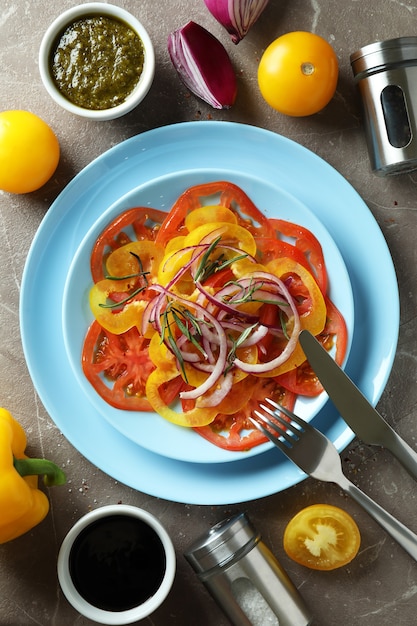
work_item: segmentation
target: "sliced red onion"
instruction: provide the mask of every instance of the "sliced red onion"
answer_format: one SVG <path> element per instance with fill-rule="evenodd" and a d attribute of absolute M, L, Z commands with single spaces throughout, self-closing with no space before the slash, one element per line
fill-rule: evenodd
<path fill-rule="evenodd" d="M 212 295 L 200 283 L 196 283 L 196 288 L 200 291 L 201 295 L 205 297 L 210 306 L 206 305 L 208 310 L 212 311 L 213 306 L 224 311 L 225 312 L 231 314 L 231 315 L 236 314 L 236 306 L 230 306 L 224 301 L 216 295 Z M 245 313 L 244 311 L 239 311 L 240 317 L 245 318 L 248 323 L 253 323 L 257 321 L 257 316 Z"/>
<path fill-rule="evenodd" d="M 294 318 L 294 327 L 290 338 L 284 349 L 279 356 L 272 360 L 267 362 L 253 364 L 249 364 L 237 358 L 234 361 L 234 365 L 245 372 L 257 374 L 269 372 L 283 364 L 292 354 L 296 347 L 301 329 L 301 325 L 299 315 L 294 302 L 291 297 L 288 303 L 290 303 Z"/>
<path fill-rule="evenodd" d="M 213 294 L 196 280 L 195 285 L 200 293 L 195 301 L 181 296 L 174 288 L 176 284 L 187 271 L 195 272 L 196 264 L 210 246 L 209 241 L 196 245 L 190 259 L 178 271 L 166 286 L 154 284 L 149 288 L 155 292 L 155 297 L 151 300 L 145 310 L 142 322 L 144 330 L 148 324 L 153 324 L 156 331 L 162 336 L 164 332 L 161 320 L 166 307 L 172 303 L 192 310 L 198 324 L 198 334 L 200 338 L 201 353 L 195 350 L 195 345 L 188 334 L 180 334 L 176 339 L 178 351 L 183 362 L 196 369 L 208 373 L 206 378 L 198 387 L 179 393 L 182 399 L 199 399 L 199 406 L 216 406 L 227 394 L 232 383 L 229 369 L 231 365 L 247 373 L 259 374 L 271 371 L 287 360 L 292 353 L 297 343 L 301 325 L 296 304 L 285 283 L 275 275 L 265 271 L 256 270 L 232 282 L 226 284 L 217 293 Z M 254 300 L 272 302 L 294 320 L 291 336 L 281 355 L 267 362 L 247 363 L 233 355 L 233 363 L 228 362 L 228 352 L 234 341 L 230 336 L 230 331 L 242 335 L 238 346 L 245 347 L 256 345 L 269 331 L 274 334 L 283 332 L 282 328 L 268 327 L 260 323 L 259 315 L 249 315 L 240 309 L 241 302 L 247 297 Z M 168 340 L 165 345 L 172 351 Z"/>
<path fill-rule="evenodd" d="M 259 325 L 245 341 L 240 344 L 241 349 L 242 348 L 255 345 L 262 339 L 266 336 L 269 331 L 267 327 L 263 325 Z"/>
<path fill-rule="evenodd" d="M 226 335 L 222 326 L 213 315 L 207 312 L 205 308 L 197 303 L 194 303 L 174 293 L 169 293 L 167 289 L 159 285 L 155 285 L 154 288 L 162 293 L 157 298 L 157 303 L 154 308 L 155 315 L 159 316 L 163 307 L 163 303 L 168 295 L 171 300 L 186 307 L 194 309 L 198 317 L 207 320 L 214 329 L 215 334 L 219 339 L 218 345 L 219 351 L 213 368 L 206 380 L 200 385 L 192 390 L 186 391 L 180 393 L 180 398 L 185 399 L 195 399 L 203 394 L 216 384 L 220 377 L 224 374 L 227 355 L 227 340 Z M 208 328 L 203 322 L 202 329 Z M 161 328 L 157 331 L 161 333 Z M 208 356 L 210 362 L 210 354 Z"/>
<path fill-rule="evenodd" d="M 233 384 L 233 376 L 231 372 L 228 372 L 218 383 L 215 388 L 214 391 L 207 393 L 198 400 L 198 407 L 201 408 L 210 407 L 219 405 L 221 401 L 225 398 L 231 389 Z"/>
<path fill-rule="evenodd" d="M 204 0 L 207 7 L 210 12 L 215 18 L 227 31 L 230 35 L 233 42 L 236 44 L 243 39 L 251 27 L 259 17 L 267 5 L 269 0 Z"/>
<path fill-rule="evenodd" d="M 172 62 L 179 76 L 189 90 L 216 109 L 230 108 L 235 102 L 237 91 L 237 82 L 235 72 L 228 54 L 226 50 L 217 38 L 204 28 L 193 21 L 189 21 L 186 25 L 171 33 L 168 38 L 168 51 Z"/>

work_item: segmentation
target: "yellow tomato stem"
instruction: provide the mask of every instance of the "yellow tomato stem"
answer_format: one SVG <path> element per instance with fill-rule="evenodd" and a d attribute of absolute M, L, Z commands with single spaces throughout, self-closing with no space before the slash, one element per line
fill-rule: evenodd
<path fill-rule="evenodd" d="M 313 63 L 308 62 L 304 62 L 301 66 L 301 70 L 303 74 L 303 75 L 308 76 L 312 75 L 314 73 L 315 69 L 315 67 Z"/>
<path fill-rule="evenodd" d="M 22 459 L 13 458 L 13 464 L 15 469 L 21 477 L 30 476 L 43 476 L 44 483 L 47 487 L 65 484 L 66 480 L 65 474 L 57 465 L 50 461 L 43 459 L 26 458 Z"/>

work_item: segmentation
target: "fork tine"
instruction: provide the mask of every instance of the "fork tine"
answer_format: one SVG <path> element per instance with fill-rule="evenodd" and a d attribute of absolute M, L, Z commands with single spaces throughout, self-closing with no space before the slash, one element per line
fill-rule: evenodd
<path fill-rule="evenodd" d="M 272 420 L 268 419 L 265 415 L 261 414 L 264 422 L 267 423 L 270 428 L 279 434 L 287 433 L 287 435 L 291 437 L 292 440 L 295 440 L 299 438 L 300 429 L 292 424 L 280 414 L 279 409 L 273 411 L 268 407 L 260 403 L 260 407 L 265 411 L 273 418 Z"/>
<path fill-rule="evenodd" d="M 294 413 L 284 406 L 278 404 L 270 398 L 266 397 L 265 400 L 267 402 L 273 407 L 274 407 L 274 411 L 281 412 L 294 422 L 304 430 L 308 427 L 308 424 Z M 276 415 L 273 411 L 272 414 Z M 271 412 L 271 408 L 270 411 Z"/>
<path fill-rule="evenodd" d="M 276 403 L 268 398 L 264 398 L 275 408 L 273 409 L 260 403 L 260 407 L 272 417 L 274 421 L 277 421 L 284 426 L 287 431 L 289 431 L 298 438 L 300 433 L 305 429 L 306 423 L 287 408 Z M 289 419 L 285 419 L 282 414 L 286 416 Z M 264 415 L 263 417 L 264 421 L 267 419 Z M 274 426 L 274 422 L 270 425 Z"/>
<path fill-rule="evenodd" d="M 254 414 L 257 419 L 250 418 L 252 423 L 274 443 L 284 451 L 291 449 L 298 441 L 302 430 L 297 423 L 296 426 L 287 420 L 291 418 L 291 412 L 288 416 L 279 404 L 273 403 L 274 409 L 261 403 L 258 405 L 262 411 L 258 410 L 254 410 Z"/>
<path fill-rule="evenodd" d="M 269 436 L 269 439 L 275 441 L 277 437 L 283 438 L 288 444 L 292 444 L 294 440 L 292 436 L 281 427 L 273 422 L 259 411 L 255 409 L 254 413 L 258 419 L 257 420 L 257 424 L 261 426 L 263 432 Z M 264 408 L 261 404 L 260 407 Z"/>
<path fill-rule="evenodd" d="M 258 414 L 256 419 L 249 417 L 249 419 L 255 427 L 261 432 L 274 444 L 281 450 L 285 453 L 285 451 L 289 446 L 276 436 L 271 433 L 259 420 L 259 418 L 263 419 L 263 416 Z M 284 433 L 282 433 L 282 436 L 285 437 Z M 256 410 L 255 413 L 259 413 Z"/>

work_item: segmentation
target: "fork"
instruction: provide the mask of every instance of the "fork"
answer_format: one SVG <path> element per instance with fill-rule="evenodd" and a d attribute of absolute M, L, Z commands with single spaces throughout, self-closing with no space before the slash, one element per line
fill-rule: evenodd
<path fill-rule="evenodd" d="M 407 551 L 417 561 L 417 535 L 399 521 L 350 481 L 343 474 L 340 456 L 332 442 L 323 434 L 311 425 L 300 418 L 291 411 L 268 398 L 264 398 L 266 404 L 259 404 L 260 410 L 253 411 L 256 418 L 250 417 L 251 421 L 256 428 L 262 432 L 292 461 L 305 473 L 318 480 L 335 483 L 365 509 L 369 515 Z"/>

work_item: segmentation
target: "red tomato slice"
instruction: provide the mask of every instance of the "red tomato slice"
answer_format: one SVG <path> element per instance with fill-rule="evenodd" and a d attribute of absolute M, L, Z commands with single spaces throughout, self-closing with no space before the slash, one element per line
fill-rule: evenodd
<path fill-rule="evenodd" d="M 248 418 L 253 415 L 254 410 L 258 408 L 260 403 L 265 401 L 266 396 L 293 411 L 296 398 L 294 394 L 280 386 L 273 379 L 264 379 L 258 378 L 251 397 L 243 409 L 231 415 L 219 414 L 212 423 L 207 426 L 194 428 L 197 433 L 218 447 L 232 451 L 246 451 L 258 445 L 267 441 L 266 437 L 252 425 Z"/>
<path fill-rule="evenodd" d="M 282 235 L 294 240 L 294 246 L 303 253 L 304 258 L 308 261 L 310 270 L 312 269 L 318 284 L 323 294 L 327 293 L 328 279 L 322 248 L 320 243 L 310 230 L 306 228 L 294 223 L 283 220 L 272 218 L 270 221 L 274 226 L 276 230 L 276 236 Z"/>
<path fill-rule="evenodd" d="M 223 287 L 226 283 L 234 279 L 234 275 L 231 269 L 226 268 L 212 274 L 204 283 L 204 287 L 211 287 L 215 289 Z"/>
<path fill-rule="evenodd" d="M 304 362 L 304 363 L 286 373 L 279 375 L 275 379 L 280 385 L 296 394 L 312 397 L 319 395 L 324 390 L 316 375 L 307 361 Z"/>
<path fill-rule="evenodd" d="M 245 227 L 254 235 L 269 237 L 275 237 L 274 230 L 268 218 L 261 212 L 244 192 L 238 186 L 226 181 L 216 181 L 192 187 L 188 189 L 177 199 L 169 213 L 167 218 L 158 232 L 156 242 L 164 247 L 172 237 L 186 233 L 185 224 L 185 218 L 189 212 L 204 205 L 203 198 L 216 197 L 215 203 L 233 210 L 238 218 L 238 224 Z"/>
<path fill-rule="evenodd" d="M 295 261 L 310 271 L 312 268 L 306 257 L 301 250 L 290 243 L 276 238 L 266 237 L 257 237 L 256 241 L 258 252 L 257 259 L 261 263 L 265 265 L 271 261 L 278 257 L 287 257 Z"/>
<path fill-rule="evenodd" d="M 128 210 L 116 217 L 102 232 L 98 237 L 92 251 L 90 264 L 93 281 L 96 282 L 104 278 L 104 262 L 110 252 L 134 240 L 123 229 L 132 228 L 137 240 L 155 240 L 159 228 L 167 215 L 166 213 L 157 209 L 146 207 L 137 207 Z"/>
<path fill-rule="evenodd" d="M 348 331 L 344 317 L 331 300 L 327 296 L 325 299 L 327 310 L 327 315 L 326 324 L 324 329 L 322 335 L 335 335 L 336 349 L 335 359 L 338 364 L 341 365 L 345 357 L 347 348 L 348 338 Z"/>
<path fill-rule="evenodd" d="M 85 376 L 94 388 L 107 403 L 116 408 L 126 410 L 153 411 L 145 396 L 145 390 L 146 380 L 155 367 L 149 357 L 148 348 L 149 340 L 144 339 L 134 327 L 121 335 L 115 335 L 104 330 L 95 320 L 89 329 L 84 343 L 82 355 L 82 365 Z"/>

